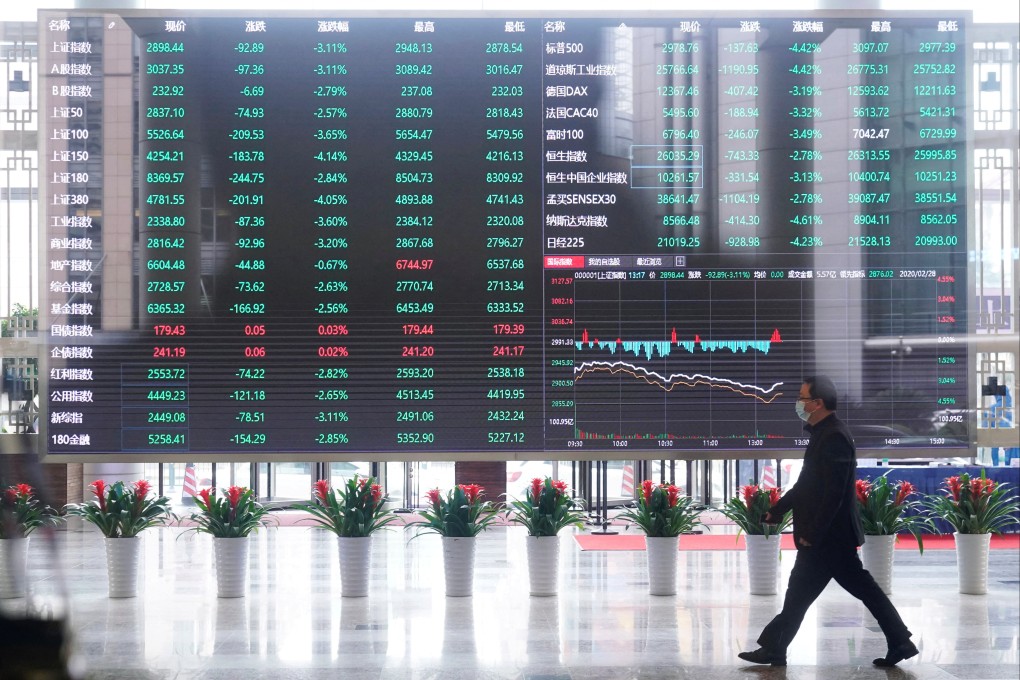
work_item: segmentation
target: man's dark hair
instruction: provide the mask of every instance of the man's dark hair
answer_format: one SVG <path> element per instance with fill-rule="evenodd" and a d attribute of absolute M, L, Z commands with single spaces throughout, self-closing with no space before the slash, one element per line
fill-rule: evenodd
<path fill-rule="evenodd" d="M 834 383 L 828 376 L 820 375 L 806 377 L 803 382 L 809 386 L 809 393 L 812 398 L 822 399 L 825 409 L 832 411 L 836 411 L 838 400 L 837 390 Z"/>

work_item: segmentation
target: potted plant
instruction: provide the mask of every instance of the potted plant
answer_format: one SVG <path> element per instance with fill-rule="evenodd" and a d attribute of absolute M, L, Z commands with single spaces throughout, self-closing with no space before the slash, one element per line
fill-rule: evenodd
<path fill-rule="evenodd" d="M 775 595 L 778 591 L 780 535 L 791 523 L 792 513 L 788 512 L 776 523 L 764 522 L 769 510 L 781 497 L 781 489 L 748 484 L 741 487 L 738 496 L 730 499 L 719 511 L 739 527 L 738 536 L 744 533 L 749 573 L 750 593 L 754 595 Z"/>
<path fill-rule="evenodd" d="M 377 530 L 396 520 L 396 516 L 384 506 L 388 498 L 372 476 L 367 478 L 355 476 L 349 479 L 338 489 L 331 488 L 328 480 L 318 480 L 314 486 L 314 501 L 294 504 L 312 515 L 311 522 L 337 535 L 341 575 L 341 596 L 346 597 L 363 597 L 368 595 L 368 581 L 372 534 Z"/>
<path fill-rule="evenodd" d="M 892 593 L 892 572 L 895 542 L 899 533 L 909 532 L 917 539 L 919 550 L 923 555 L 923 527 L 934 533 L 934 526 L 930 519 L 917 511 L 923 507 L 919 501 L 908 499 L 916 492 L 913 484 L 906 480 L 892 485 L 884 474 L 873 481 L 856 479 L 856 496 L 865 537 L 861 550 L 864 567 L 873 577 L 887 595 Z"/>
<path fill-rule="evenodd" d="M 244 487 L 232 486 L 223 491 L 223 497 L 218 497 L 214 488 L 202 489 L 194 500 L 199 511 L 191 514 L 190 519 L 196 524 L 192 529 L 197 532 L 210 534 L 213 538 L 216 569 L 218 598 L 243 597 L 246 587 L 249 544 L 247 538 L 263 524 L 268 509 L 256 500 L 252 490 Z"/>
<path fill-rule="evenodd" d="M 421 512 L 422 522 L 415 523 L 419 528 L 419 534 L 431 532 L 442 536 L 446 591 L 446 595 L 453 597 L 470 596 L 472 592 L 475 551 L 474 538 L 495 520 L 498 512 L 490 502 L 482 500 L 483 488 L 476 484 L 461 484 L 444 494 L 438 489 L 428 490 L 429 507 Z"/>
<path fill-rule="evenodd" d="M 624 511 L 618 516 L 638 526 L 645 535 L 650 595 L 674 595 L 676 591 L 676 570 L 679 536 L 683 533 L 688 533 L 700 524 L 700 509 L 695 508 L 692 498 L 681 494 L 679 487 L 671 484 L 655 485 L 650 479 L 641 482 L 641 492 L 637 500 L 637 508 Z"/>
<path fill-rule="evenodd" d="M 151 485 L 147 480 L 138 480 L 128 487 L 121 481 L 108 485 L 101 478 L 90 485 L 95 498 L 85 503 L 68 505 L 66 511 L 68 515 L 79 517 L 95 526 L 103 533 L 106 546 L 110 597 L 135 597 L 137 590 L 137 577 L 141 542 L 139 538 L 140 532 L 151 527 L 164 525 L 171 518 L 170 499 L 165 496 L 150 497 Z"/>
<path fill-rule="evenodd" d="M 944 481 L 942 493 L 927 496 L 925 504 L 935 516 L 947 522 L 954 528 L 959 576 L 959 592 L 965 594 L 985 594 L 987 590 L 988 553 L 992 533 L 1000 533 L 1004 527 L 1018 523 L 1016 516 L 1018 500 L 1006 483 L 999 483 L 987 478 L 983 469 L 980 478 L 973 478 L 966 473 L 949 477 Z"/>
<path fill-rule="evenodd" d="M 526 541 L 529 572 L 530 594 L 534 596 L 549 596 L 557 594 L 557 586 L 559 544 L 557 536 L 560 530 L 568 526 L 583 527 L 583 503 L 567 495 L 567 483 L 547 477 L 532 479 L 531 484 L 524 492 L 524 498 L 509 501 L 507 511 L 509 521 L 523 526 L 529 531 Z"/>
<path fill-rule="evenodd" d="M 41 502 L 35 495 L 31 486 L 27 484 L 17 484 L 5 488 L 0 499 L 0 599 L 24 597 L 26 589 L 27 552 L 30 535 L 40 527 L 56 525 L 60 519 L 53 509 Z"/>

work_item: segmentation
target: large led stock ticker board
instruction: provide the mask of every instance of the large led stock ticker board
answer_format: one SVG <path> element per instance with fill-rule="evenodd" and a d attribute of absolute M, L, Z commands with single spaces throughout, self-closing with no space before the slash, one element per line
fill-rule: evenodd
<path fill-rule="evenodd" d="M 930 13 L 639 15 L 439 14 L 435 16 L 119 12 L 75 10 L 40 13 L 43 225 L 45 436 L 48 455 L 83 459 L 90 454 L 214 459 L 218 456 L 347 456 L 353 459 L 606 457 L 696 457 L 714 450 L 768 457 L 805 443 L 792 405 L 806 373 L 831 374 L 859 448 L 958 450 L 968 445 L 966 315 L 968 198 L 966 15 Z"/>

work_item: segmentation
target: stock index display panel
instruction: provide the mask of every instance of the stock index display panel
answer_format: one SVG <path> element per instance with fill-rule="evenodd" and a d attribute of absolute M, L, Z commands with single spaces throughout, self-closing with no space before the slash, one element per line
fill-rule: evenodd
<path fill-rule="evenodd" d="M 49 455 L 80 459 L 90 454 L 202 458 L 347 456 L 357 459 L 598 457 L 626 449 L 629 457 L 698 456 L 712 450 L 769 454 L 804 444 L 793 404 L 804 374 L 830 373 L 841 387 L 841 409 L 861 448 L 944 449 L 950 456 L 968 445 L 967 267 L 968 87 L 964 14 L 893 13 L 660 16 L 156 14 L 75 10 L 40 14 L 46 340 L 45 441 Z"/>

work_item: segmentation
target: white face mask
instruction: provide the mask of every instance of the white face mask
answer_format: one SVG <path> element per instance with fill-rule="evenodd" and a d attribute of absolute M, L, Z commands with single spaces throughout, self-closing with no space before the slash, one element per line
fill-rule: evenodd
<path fill-rule="evenodd" d="M 805 409 L 805 402 L 799 399 L 795 403 L 795 410 L 799 418 L 804 421 L 807 422 L 810 416 L 810 415 Z"/>

